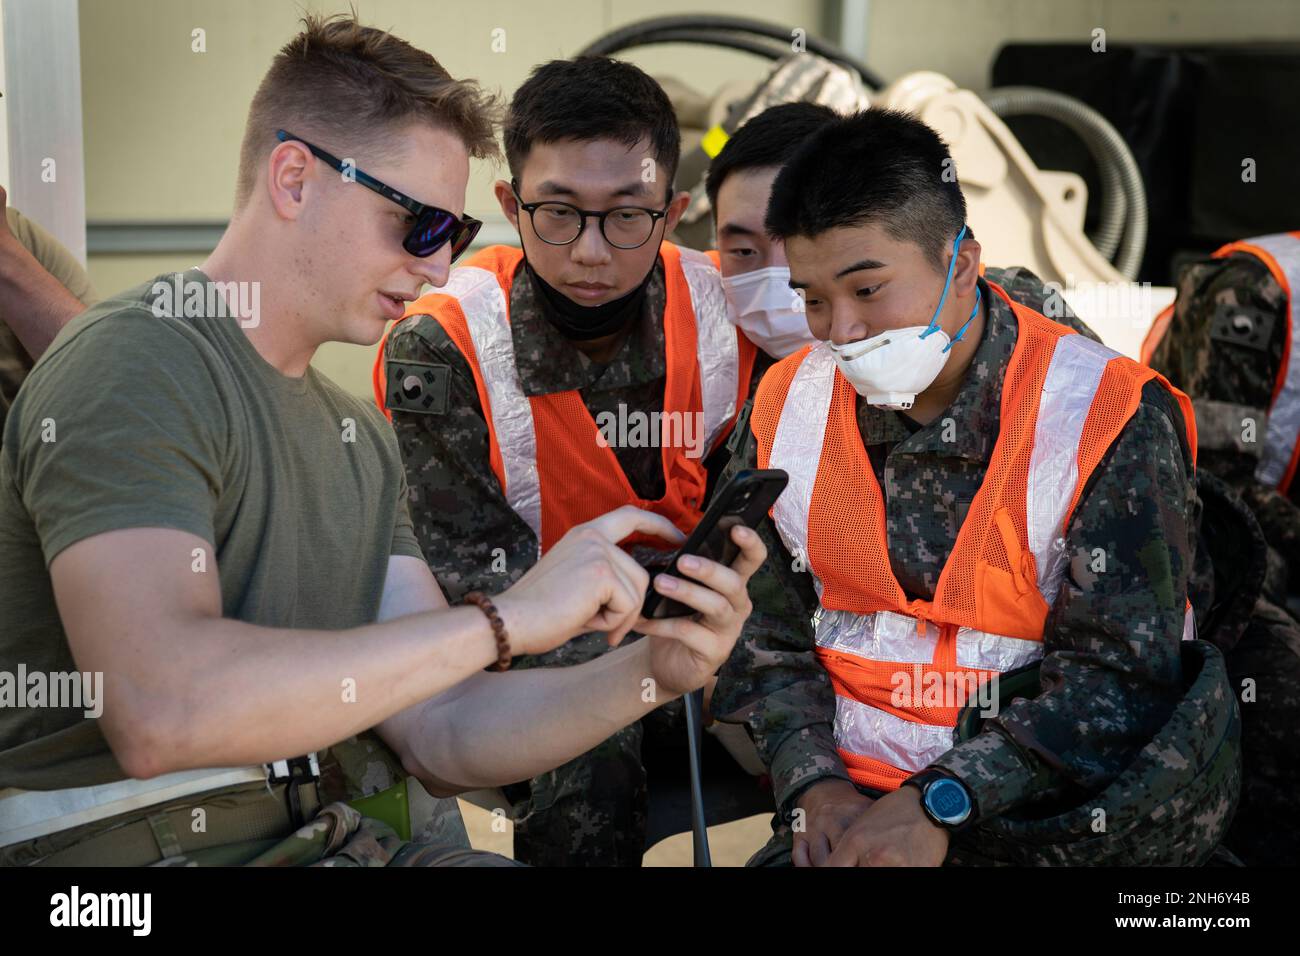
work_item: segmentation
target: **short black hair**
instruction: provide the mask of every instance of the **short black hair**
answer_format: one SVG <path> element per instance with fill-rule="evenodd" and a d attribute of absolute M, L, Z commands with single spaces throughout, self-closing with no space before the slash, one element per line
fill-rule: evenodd
<path fill-rule="evenodd" d="M 767 109 L 748 120 L 729 138 L 723 148 L 713 159 L 708 170 L 705 187 L 711 207 L 715 208 L 718 194 L 726 178 L 733 173 L 754 169 L 784 166 L 809 136 L 828 123 L 838 118 L 839 114 L 827 106 L 810 102 L 801 101 L 780 104 Z"/>
<path fill-rule="evenodd" d="M 939 134 L 910 113 L 873 107 L 824 125 L 803 144 L 775 180 L 764 226 L 773 237 L 815 236 L 837 227 L 879 224 L 893 238 L 918 244 L 941 272 L 946 268 L 946 253 L 966 220 L 966 206 L 949 150 Z"/>
<path fill-rule="evenodd" d="M 582 56 L 571 59 L 556 59 L 537 66 L 512 97 L 504 127 L 504 147 L 511 174 L 517 178 L 533 144 L 570 140 L 587 141 L 610 138 L 631 147 L 648 137 L 656 161 L 668 175 L 670 191 L 680 157 L 680 132 L 672 104 L 664 89 L 649 75 L 630 63 L 599 56 Z"/>

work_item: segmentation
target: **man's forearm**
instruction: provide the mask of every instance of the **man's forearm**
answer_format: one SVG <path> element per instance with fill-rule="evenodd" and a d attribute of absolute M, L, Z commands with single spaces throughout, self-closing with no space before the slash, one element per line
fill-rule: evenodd
<path fill-rule="evenodd" d="M 34 256 L 11 235 L 5 234 L 0 240 L 0 317 L 11 329 L 33 359 L 38 359 L 64 325 L 85 310 L 85 306 L 36 260 Z"/>
<path fill-rule="evenodd" d="M 407 723 L 400 734 L 385 733 L 386 739 L 405 739 L 407 750 L 401 755 L 408 771 L 419 777 L 432 792 L 444 796 L 468 790 L 502 785 L 532 778 L 587 751 L 655 708 L 679 695 L 654 685 L 649 653 L 651 638 L 646 638 L 578 666 L 559 668 L 539 668 L 478 675 L 439 700 L 431 701 L 396 719 Z"/>
<path fill-rule="evenodd" d="M 183 646 L 167 656 L 170 665 L 142 681 L 139 674 L 124 679 L 114 660 L 77 659 L 80 667 L 105 673 L 105 733 L 126 770 L 138 777 L 198 767 L 262 763 L 320 749 L 371 727 L 401 710 L 447 690 L 493 662 L 498 654 L 487 618 L 477 608 L 456 608 L 413 615 L 349 630 L 329 631 L 264 628 L 229 619 L 198 619 L 185 623 Z M 125 634 L 116 647 L 128 656 L 154 643 L 148 635 Z M 114 722 L 113 708 L 121 703 L 132 717 Z"/>

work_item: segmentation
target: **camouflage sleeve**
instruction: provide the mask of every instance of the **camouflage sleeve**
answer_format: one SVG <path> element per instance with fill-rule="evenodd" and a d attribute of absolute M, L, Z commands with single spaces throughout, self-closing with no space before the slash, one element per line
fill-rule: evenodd
<path fill-rule="evenodd" d="M 1006 267 L 986 267 L 984 275 L 986 280 L 996 283 L 1004 289 L 1012 299 L 1057 322 L 1073 329 L 1088 338 L 1100 342 L 1100 337 L 1081 319 L 1073 312 L 1062 294 L 1062 288 L 1059 283 L 1046 283 L 1030 270 L 1022 266 Z"/>
<path fill-rule="evenodd" d="M 1274 488 L 1253 481 L 1241 486 L 1241 496 L 1256 517 L 1269 547 L 1275 558 L 1280 559 L 1283 569 L 1278 577 L 1281 583 L 1290 593 L 1300 593 L 1300 505 Z M 1278 594 L 1278 598 L 1285 600 L 1285 594 Z"/>
<path fill-rule="evenodd" d="M 451 604 L 460 601 L 467 592 L 480 589 L 494 594 L 515 583 L 536 560 L 536 539 L 529 527 L 510 507 L 489 464 L 489 441 L 487 425 L 469 364 L 436 321 L 422 315 L 402 322 L 390 335 L 385 355 L 387 365 L 424 367 L 438 374 L 433 378 L 442 394 L 433 396 L 432 411 L 404 410 L 399 403 L 390 407 L 409 487 L 411 519 L 424 556 Z"/>
<path fill-rule="evenodd" d="M 1096 470 L 1071 519 L 1066 538 L 1069 567 L 1045 626 L 1040 696 L 1006 705 L 976 736 L 957 745 L 934 763 L 961 779 L 975 795 L 980 818 L 996 816 L 1036 799 L 1083 798 L 1104 788 L 1134 760 L 1138 752 L 1168 720 L 1182 693 L 1181 645 L 1188 577 L 1192 562 L 1198 502 L 1190 453 L 1182 438 L 1182 417 L 1173 399 L 1161 385 L 1151 381 L 1144 390 L 1142 403 Z"/>
<path fill-rule="evenodd" d="M 778 811 L 788 820 L 798 796 L 815 781 L 831 777 L 849 779 L 833 741 L 834 695 L 827 674 L 815 656 L 810 616 L 818 603 L 810 575 L 796 566 L 768 517 L 757 530 L 768 550 L 768 561 L 750 578 L 749 589 L 753 610 L 732 653 L 720 670 L 710 709 L 719 721 L 744 724 L 770 774 Z M 740 469 L 756 467 L 756 450 L 746 411 L 737 424 L 738 434 L 745 436 L 723 475 L 723 481 Z"/>
<path fill-rule="evenodd" d="M 1151 359 L 1151 364 L 1193 399 L 1198 433 L 1199 465 L 1239 491 L 1256 515 L 1271 546 L 1284 555 L 1300 555 L 1300 507 L 1272 489 L 1261 486 L 1254 477 L 1263 450 L 1268 411 L 1286 346 L 1288 295 L 1262 262 L 1247 254 L 1194 262 L 1180 273 L 1174 319 Z M 1293 581 L 1300 581 L 1300 566 L 1291 567 Z"/>

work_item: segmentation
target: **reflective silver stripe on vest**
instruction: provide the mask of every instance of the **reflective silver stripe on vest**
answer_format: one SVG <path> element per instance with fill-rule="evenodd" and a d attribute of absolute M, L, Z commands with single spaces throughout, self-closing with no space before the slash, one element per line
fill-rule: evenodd
<path fill-rule="evenodd" d="M 776 502 L 772 514 L 777 530 L 790 553 L 808 565 L 808 523 L 814 486 L 820 461 L 833 390 L 836 367 L 828 349 L 819 343 L 805 356 L 791 381 L 774 436 L 769 463 L 770 468 L 784 468 L 790 474 L 787 486 Z M 823 590 L 820 579 L 814 573 L 814 582 L 819 598 Z"/>
<path fill-rule="evenodd" d="M 919 634 L 916 619 L 902 614 L 886 611 L 863 615 L 845 610 L 833 610 L 820 607 L 814 614 L 814 625 L 818 645 L 826 650 L 881 661 L 928 664 L 933 660 L 939 637 L 939 628 L 931 622 L 926 622 L 924 636 Z"/>
<path fill-rule="evenodd" d="M 705 442 L 702 450 L 705 456 L 713 448 L 723 428 L 736 414 L 739 373 L 739 353 L 736 327 L 729 319 L 720 274 L 709 258 L 699 251 L 682 247 L 680 251 L 681 266 L 688 286 L 695 322 L 697 346 L 697 360 L 701 382 Z"/>
<path fill-rule="evenodd" d="M 985 670 L 1003 673 L 1032 663 L 1042 657 L 1042 642 L 991 633 L 961 626 L 957 633 L 956 662 L 958 667 L 974 670 Z"/>
<path fill-rule="evenodd" d="M 102 785 L 49 791 L 34 791 L 11 789 L 0 791 L 0 848 L 145 807 L 161 804 L 187 796 L 241 784 L 268 780 L 267 768 L 261 765 L 241 768 L 199 769 L 166 774 L 146 780 L 131 778 Z"/>
<path fill-rule="evenodd" d="M 532 407 L 520 384 L 514 356 L 507 301 L 495 273 L 478 267 L 462 266 L 453 270 L 447 284 L 440 291 L 458 299 L 476 351 L 478 366 L 488 394 L 491 416 L 505 476 L 505 496 L 510 506 L 535 533 L 540 554 L 542 535 L 541 497 Z"/>
<path fill-rule="evenodd" d="M 833 730 L 838 747 L 850 753 L 880 761 L 911 774 L 925 768 L 953 747 L 956 728 L 912 721 L 852 699 L 838 696 Z"/>
<path fill-rule="evenodd" d="M 1027 481 L 1027 531 L 1038 572 L 1040 592 L 1049 606 L 1054 602 L 1068 564 L 1062 525 L 1079 479 L 1077 457 L 1080 437 L 1107 362 L 1119 354 L 1077 334 L 1060 338 L 1049 364 L 1041 394 Z M 773 509 L 774 522 L 787 550 L 804 556 L 820 596 L 824 589 L 808 554 L 808 522 L 835 379 L 835 366 L 825 346 L 815 346 L 793 375 L 776 429 L 769 465 L 789 471 L 791 481 Z M 852 698 L 836 694 L 836 744 L 846 752 L 872 758 L 908 772 L 924 768 L 953 746 L 953 729 L 904 719 Z M 903 664 L 932 663 L 940 634 L 934 623 L 926 621 L 924 635 L 918 633 L 916 618 L 889 611 L 860 615 L 848 611 L 820 608 L 814 616 L 816 643 L 824 651 L 853 654 L 867 660 Z M 1042 657 L 1042 642 L 960 627 L 957 632 L 956 664 L 961 668 L 1003 673 L 1032 663 Z"/>
<path fill-rule="evenodd" d="M 890 611 L 861 615 L 849 611 L 820 608 L 813 614 L 817 645 L 827 651 L 845 653 L 875 661 L 903 664 L 930 664 L 934 659 L 940 632 L 934 622 L 926 621 L 924 637 L 919 633 L 916 618 Z M 960 668 L 1005 672 L 1032 662 L 1041 656 L 1041 642 L 989 633 L 966 627 L 959 627 L 956 637 L 956 663 Z"/>
<path fill-rule="evenodd" d="M 1246 244 L 1257 247 L 1270 255 L 1276 262 L 1285 276 L 1290 340 L 1288 366 L 1284 371 L 1283 385 L 1270 410 L 1262 459 L 1256 469 L 1255 478 L 1269 487 L 1277 487 L 1282 482 L 1300 437 L 1300 324 L 1296 320 L 1295 294 L 1300 291 L 1300 239 L 1288 234 L 1279 234 L 1246 240 Z"/>
<path fill-rule="evenodd" d="M 1036 561 L 1039 591 L 1049 605 L 1053 604 L 1064 574 L 1066 557 L 1063 522 L 1078 482 L 1077 458 L 1082 431 L 1105 367 L 1118 353 L 1082 335 L 1074 334 L 1060 338 L 1052 355 L 1042 388 L 1027 479 L 1026 498 L 1027 540 Z"/>
<path fill-rule="evenodd" d="M 453 270 L 446 286 L 439 290 L 458 299 L 468 326 L 491 407 L 491 415 L 505 474 L 505 495 L 511 507 L 535 533 L 540 557 L 542 534 L 540 475 L 537 464 L 536 436 L 531 404 L 519 381 L 508 314 L 508 303 L 495 274 L 479 267 L 463 266 Z M 704 254 L 682 248 L 682 268 L 686 278 L 697 328 L 697 361 L 700 368 L 704 419 L 705 453 L 711 448 L 722 428 L 735 416 L 739 369 L 735 327 L 729 322 L 719 274 Z"/>
<path fill-rule="evenodd" d="M 1036 561 L 1040 592 L 1050 606 L 1054 601 L 1067 564 L 1062 525 L 1078 481 L 1077 453 L 1082 430 L 1106 364 L 1119 354 L 1078 334 L 1061 337 L 1052 355 L 1042 389 L 1027 480 L 1026 507 L 1028 542 Z M 791 554 L 808 554 L 808 520 L 835 379 L 835 366 L 828 350 L 820 344 L 807 353 L 792 379 L 773 440 L 769 465 L 789 471 L 790 483 L 774 507 L 775 525 Z"/>

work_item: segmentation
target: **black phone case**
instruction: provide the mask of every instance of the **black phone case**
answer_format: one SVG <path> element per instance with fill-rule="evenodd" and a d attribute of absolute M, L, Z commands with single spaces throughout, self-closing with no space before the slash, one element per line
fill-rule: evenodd
<path fill-rule="evenodd" d="M 653 578 L 661 573 L 668 572 L 688 580 L 676 570 L 677 559 L 684 555 L 698 555 L 728 566 L 740 552 L 730 536 L 730 529 L 739 523 L 755 529 L 788 484 L 788 473 L 781 469 L 749 469 L 737 473 L 719 492 L 705 514 L 682 546 L 663 562 L 647 566 L 652 575 L 642 612 L 645 618 L 662 618 L 695 614 L 693 608 L 663 596 L 653 588 Z"/>

